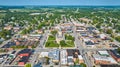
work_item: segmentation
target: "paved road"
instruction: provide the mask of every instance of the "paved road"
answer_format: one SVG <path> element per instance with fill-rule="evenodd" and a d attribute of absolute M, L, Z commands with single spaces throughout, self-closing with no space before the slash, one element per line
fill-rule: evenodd
<path fill-rule="evenodd" d="M 3 41 L 3 42 L 0 46 L 0 48 L 4 45 L 11 41 L 12 38 L 13 39 L 15 36 L 21 33 L 21 31 L 19 32 L 18 33 L 13 35 L 11 38 L 11 39 L 8 40 Z"/>
<path fill-rule="evenodd" d="M 78 50 L 78 48 L 86 64 L 87 64 L 87 67 L 92 67 L 92 64 L 91 61 L 89 60 L 89 56 L 86 53 L 89 51 L 103 51 L 103 50 L 117 49 L 117 48 L 97 48 L 96 50 L 95 48 L 93 49 L 93 48 L 85 48 L 82 46 L 82 43 L 81 40 L 78 39 L 78 34 L 76 33 L 76 31 L 75 31 L 75 26 L 73 26 L 73 35 L 75 37 L 75 44 L 76 44 Z M 36 53 L 34 57 L 33 62 L 32 63 L 34 63 L 37 58 L 38 55 L 37 53 L 40 53 L 41 51 L 44 51 L 47 52 L 47 51 L 55 50 L 51 48 L 43 48 L 45 42 L 48 35 L 48 34 L 47 34 L 48 32 L 44 34 L 44 36 L 43 37 L 42 40 L 40 41 L 40 43 L 38 46 L 35 50 Z M 65 49 L 58 49 L 60 51 Z M 61 67 L 61 64 L 59 64 L 59 67 Z M 42 47 L 41 47 L 42 46 Z M 65 48 L 66 49 L 66 48 Z"/>
<path fill-rule="evenodd" d="M 17 32 L 19 33 L 13 35 L 11 38 L 11 39 L 4 41 L 0 46 L 0 48 L 4 45 L 11 41 L 15 36 L 21 33 L 21 31 Z M 3 67 L 5 63 L 7 60 L 6 58 L 5 60 L 0 66 Z"/>
<path fill-rule="evenodd" d="M 113 43 L 114 41 L 115 45 L 118 45 L 116 46 L 120 47 L 120 42 L 117 41 L 108 34 L 104 33 L 106 36 L 114 40 Z M 89 26 L 92 26 L 96 28 L 97 29 L 95 26 L 90 24 Z"/>
<path fill-rule="evenodd" d="M 83 53 L 85 53 L 84 50 L 85 50 L 83 46 L 82 47 L 82 43 L 78 38 L 78 34 L 76 32 L 76 26 L 74 24 L 73 28 L 73 32 L 75 39 L 75 43 L 79 50 L 81 55 L 82 55 L 82 56 L 84 60 L 87 65 L 87 67 L 92 67 L 92 64 L 90 60 L 87 59 L 89 59 L 87 55 L 85 54 Z M 88 49 L 88 51 L 89 51 L 89 50 Z"/>
<path fill-rule="evenodd" d="M 100 51 L 109 50 L 113 50 L 118 48 L 101 48 L 95 49 L 89 48 L 91 49 L 87 48 L 83 48 L 85 49 L 81 48 L 80 50 L 80 46 L 79 48 L 76 48 L 77 49 L 79 49 L 79 50 L 84 52 L 91 51 Z M 36 50 L 36 52 L 40 52 L 45 51 L 55 50 L 56 49 L 46 48 L 47 49 L 43 48 L 38 48 L 40 49 Z M 64 49 L 57 49 L 61 51 L 62 50 L 68 49 L 66 48 Z M 70 49 L 72 49 L 71 47 Z M 75 49 L 75 48 L 72 48 L 74 49 Z"/>
<path fill-rule="evenodd" d="M 35 52 L 33 53 L 35 53 L 33 59 L 32 57 L 32 61 L 31 64 L 34 65 L 39 54 L 37 53 L 39 53 L 38 50 L 40 50 L 40 52 L 45 50 L 42 50 L 45 48 L 43 47 L 45 43 L 46 39 L 47 41 L 48 32 L 50 31 L 47 30 L 43 35 L 42 39 L 40 40 L 40 44 L 35 48 Z"/>

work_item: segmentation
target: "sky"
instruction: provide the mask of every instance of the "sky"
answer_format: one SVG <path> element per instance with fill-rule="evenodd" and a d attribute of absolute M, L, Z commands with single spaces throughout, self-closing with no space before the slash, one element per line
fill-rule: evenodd
<path fill-rule="evenodd" d="M 109 6 L 113 5 L 120 6 L 120 0 L 0 0 L 0 5 L 97 5 L 101 6 L 106 5 L 111 5 Z"/>

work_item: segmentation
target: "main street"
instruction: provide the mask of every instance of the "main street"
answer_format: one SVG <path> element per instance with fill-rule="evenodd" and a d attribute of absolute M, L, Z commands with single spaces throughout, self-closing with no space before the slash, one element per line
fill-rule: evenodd
<path fill-rule="evenodd" d="M 81 55 L 82 55 L 83 58 L 87 66 L 88 67 L 92 67 L 91 61 L 89 59 L 88 61 L 88 56 L 86 55 L 84 51 L 84 46 L 83 48 L 82 43 L 78 38 L 78 34 L 76 32 L 76 27 L 77 26 L 73 25 L 73 32 L 75 39 L 75 43 L 79 50 Z M 88 49 L 88 51 L 89 51 L 89 50 Z"/>
<path fill-rule="evenodd" d="M 45 32 L 40 40 L 40 44 L 35 48 L 34 56 L 33 56 L 31 64 L 34 65 L 39 54 L 39 52 L 43 51 L 44 51 L 43 48 L 44 50 L 44 45 L 47 39 L 47 38 L 49 31 L 48 30 L 46 31 Z M 38 52 L 39 49 L 41 51 Z"/>

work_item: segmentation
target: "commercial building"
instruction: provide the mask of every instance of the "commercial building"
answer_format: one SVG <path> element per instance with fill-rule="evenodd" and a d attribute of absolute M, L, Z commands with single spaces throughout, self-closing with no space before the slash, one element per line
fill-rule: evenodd
<path fill-rule="evenodd" d="M 110 50 L 109 52 L 114 59 L 118 62 L 120 62 L 120 55 L 117 51 L 116 49 L 114 50 Z"/>
<path fill-rule="evenodd" d="M 28 61 L 29 57 L 27 56 L 22 56 L 24 57 L 20 58 L 18 65 L 25 65 Z"/>
<path fill-rule="evenodd" d="M 48 57 L 49 52 L 41 52 L 39 56 L 39 58 L 46 57 Z"/>
<path fill-rule="evenodd" d="M 83 22 L 89 23 L 93 21 L 92 20 L 87 18 L 83 18 L 85 17 L 78 19 Z"/>
<path fill-rule="evenodd" d="M 16 53 L 15 55 L 16 51 L 14 51 L 10 54 L 9 54 L 8 58 L 11 59 L 15 58 L 16 57 Z"/>
<path fill-rule="evenodd" d="M 93 41 L 89 38 L 82 38 L 82 40 L 86 47 L 94 47 L 95 45 Z"/>
<path fill-rule="evenodd" d="M 2 46 L 2 48 L 11 48 L 11 47 L 16 45 L 16 43 L 14 42 L 8 42 L 8 43 Z"/>
<path fill-rule="evenodd" d="M 72 31 L 73 25 L 70 23 L 64 23 L 60 25 L 60 28 L 63 33 L 70 33 L 74 31 Z"/>
<path fill-rule="evenodd" d="M 24 49 L 20 51 L 19 51 L 17 55 L 18 57 L 17 58 L 21 59 L 18 61 L 18 65 L 25 65 L 28 61 L 29 58 L 32 53 L 32 50 L 30 49 Z"/>
<path fill-rule="evenodd" d="M 110 65 L 106 64 L 102 64 L 102 65 L 99 66 L 102 67 L 120 67 L 120 65 L 116 64 L 108 64 Z"/>
<path fill-rule="evenodd" d="M 80 36 L 84 37 L 88 37 L 88 36 L 87 32 L 80 32 Z"/>
<path fill-rule="evenodd" d="M 63 65 L 67 65 L 67 51 L 66 50 L 62 50 L 60 53 L 61 57 L 61 64 Z"/>
<path fill-rule="evenodd" d="M 36 34 L 30 34 L 27 39 L 33 41 L 39 41 L 41 39 L 42 35 Z"/>
<path fill-rule="evenodd" d="M 103 56 L 109 56 L 109 53 L 106 51 L 98 51 L 99 54 Z"/>
<path fill-rule="evenodd" d="M 48 55 L 49 57 L 50 58 L 51 58 L 53 62 L 58 63 L 60 58 L 59 59 L 60 55 L 60 51 L 58 50 L 52 50 L 54 51 L 50 51 Z"/>
<path fill-rule="evenodd" d="M 76 32 L 86 32 L 87 31 L 85 27 L 77 26 L 76 27 Z"/>
<path fill-rule="evenodd" d="M 102 56 L 98 54 L 93 54 L 93 56 L 95 64 L 117 64 L 117 63 L 112 57 Z"/>
<path fill-rule="evenodd" d="M 82 56 L 81 57 L 80 53 L 78 49 L 67 49 L 67 64 L 70 65 L 74 65 L 74 62 L 78 61 L 76 60 L 79 59 L 79 63 L 84 63 Z"/>
<path fill-rule="evenodd" d="M 20 57 L 25 56 L 30 56 L 32 52 L 32 50 L 30 49 L 24 49 L 20 51 L 19 51 L 17 55 L 22 56 Z"/>

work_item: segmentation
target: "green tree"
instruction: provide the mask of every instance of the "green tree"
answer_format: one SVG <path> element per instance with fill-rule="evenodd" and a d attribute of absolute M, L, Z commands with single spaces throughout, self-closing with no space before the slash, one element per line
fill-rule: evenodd
<path fill-rule="evenodd" d="M 70 40 L 74 41 L 74 37 L 73 37 L 70 35 L 65 34 L 65 38 L 66 40 Z"/>
<path fill-rule="evenodd" d="M 112 34 L 113 33 L 112 29 L 107 29 L 106 33 L 108 34 Z"/>
<path fill-rule="evenodd" d="M 87 67 L 85 63 L 81 63 L 81 65 L 80 63 L 81 67 Z"/>
<path fill-rule="evenodd" d="M 31 64 L 26 64 L 25 67 L 32 67 Z"/>
<path fill-rule="evenodd" d="M 77 64 L 79 64 L 79 59 L 77 58 L 75 62 L 75 66 Z"/>
<path fill-rule="evenodd" d="M 46 64 L 50 64 L 49 63 L 50 58 L 49 57 L 45 57 L 46 59 Z"/>
<path fill-rule="evenodd" d="M 60 43 L 61 47 L 62 46 L 66 45 L 65 41 L 63 40 L 61 40 Z"/>
<path fill-rule="evenodd" d="M 5 39 L 9 39 L 11 36 L 12 35 L 10 30 L 5 30 L 3 29 L 0 33 L 0 37 L 1 37 Z M 8 36 L 10 37 L 7 37 Z"/>
<path fill-rule="evenodd" d="M 101 26 L 100 22 L 99 24 L 96 25 L 96 28 L 100 28 Z"/>
<path fill-rule="evenodd" d="M 57 34 L 57 30 L 53 30 L 55 31 L 51 31 L 51 34 L 55 36 Z"/>
<path fill-rule="evenodd" d="M 120 42 L 120 36 L 116 36 L 115 39 Z"/>
<path fill-rule="evenodd" d="M 120 55 L 120 48 L 118 48 L 117 51 Z"/>

